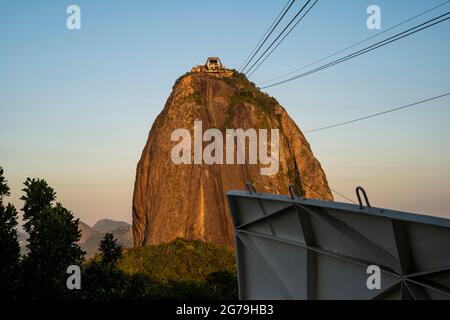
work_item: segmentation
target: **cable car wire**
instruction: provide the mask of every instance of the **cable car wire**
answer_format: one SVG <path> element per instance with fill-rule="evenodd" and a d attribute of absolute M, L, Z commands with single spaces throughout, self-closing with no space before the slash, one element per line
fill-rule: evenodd
<path fill-rule="evenodd" d="M 239 67 L 238 70 L 242 70 L 241 69 L 247 62 L 258 47 L 267 35 L 278 20 L 281 15 L 282 15 L 284 11 L 291 1 L 292 0 L 288 0 L 281 10 L 278 15 L 267 30 L 256 45 L 248 56 L 244 61 Z"/>
<path fill-rule="evenodd" d="M 260 88 L 262 89 L 267 88 L 275 86 L 298 79 L 328 68 L 346 61 L 391 43 L 416 33 L 423 30 L 450 19 L 449 15 L 450 11 L 440 16 L 427 21 L 395 35 L 391 37 L 376 43 L 372 45 L 343 57 L 309 71 L 282 81 L 277 82 L 273 84 L 267 85 Z M 430 24 L 429 23 L 445 16 L 447 17 Z"/>
<path fill-rule="evenodd" d="M 323 127 L 321 127 L 314 129 L 304 131 L 305 134 L 324 130 L 337 127 L 371 118 L 389 113 L 408 108 L 421 104 L 434 100 L 446 97 L 446 96 L 450 95 L 450 92 L 448 92 L 443 94 L 422 100 L 414 102 L 409 104 L 394 108 L 380 112 L 366 116 L 354 119 L 347 121 L 334 124 Z"/>
<path fill-rule="evenodd" d="M 291 0 L 290 4 L 278 20 L 271 30 L 260 44 L 257 49 L 253 54 L 250 59 L 249 58 L 245 65 L 241 70 L 242 73 L 243 71 L 248 65 L 256 55 L 261 48 L 282 20 L 291 7 L 295 2 L 297 0 Z"/>
<path fill-rule="evenodd" d="M 308 0 L 285 27 L 279 34 L 275 39 L 266 49 L 247 71 L 245 72 L 244 72 L 245 68 L 242 69 L 242 72 L 246 73 L 248 73 L 260 60 L 274 44 L 283 34 L 289 27 L 297 18 L 303 11 L 308 5 L 311 1 L 312 0 Z"/>
<path fill-rule="evenodd" d="M 317 60 L 287 73 L 285 73 L 274 78 L 260 82 L 256 85 L 261 85 L 275 81 L 289 75 L 305 69 L 318 63 L 328 59 L 357 46 L 379 36 L 396 28 L 418 18 L 419 17 L 440 7 L 450 2 L 450 0 L 448 0 L 440 4 L 418 14 L 403 21 L 393 26 L 374 35 L 357 42 L 345 48 L 339 50 L 327 56 Z"/>
<path fill-rule="evenodd" d="M 303 15 L 285 35 L 278 43 L 269 53 L 256 67 L 252 72 L 248 74 L 248 78 L 249 77 L 264 63 L 267 59 L 277 48 L 292 31 L 301 21 L 316 4 L 319 1 L 317 0 L 311 5 L 311 6 Z"/>

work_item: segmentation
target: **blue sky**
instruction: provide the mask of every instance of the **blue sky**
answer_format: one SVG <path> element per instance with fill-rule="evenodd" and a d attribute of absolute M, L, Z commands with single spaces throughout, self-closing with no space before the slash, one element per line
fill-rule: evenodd
<path fill-rule="evenodd" d="M 227 67 L 238 68 L 287 1 L 99 1 L 12 1 L 0 0 L 0 165 L 4 167 L 13 192 L 11 199 L 20 209 L 21 184 L 28 176 L 45 178 L 57 191 L 61 202 L 88 224 L 105 217 L 131 221 L 131 201 L 136 165 L 153 121 L 162 109 L 175 80 L 193 66 L 204 62 L 207 56 L 219 56 Z M 450 217 L 449 183 L 450 179 L 450 97 L 410 109 L 346 126 L 306 135 L 312 148 L 325 170 L 332 188 L 354 198 L 354 187 L 364 185 L 373 205 L 442 216 Z M 450 25 L 448 21 L 378 50 L 307 77 L 268 90 L 285 108 L 303 131 L 381 111 L 450 91 Z M 302 66 L 376 33 L 366 27 L 367 7 L 374 3 L 381 8 L 382 30 L 442 2 L 427 0 L 394 1 L 382 0 L 320 0 L 316 6 L 250 80 L 257 83 Z M 81 7 L 81 30 L 69 31 L 66 27 L 66 9 L 71 3 Z M 448 11 L 449 3 L 407 26 Z M 295 9 L 305 2 L 300 0 Z"/>

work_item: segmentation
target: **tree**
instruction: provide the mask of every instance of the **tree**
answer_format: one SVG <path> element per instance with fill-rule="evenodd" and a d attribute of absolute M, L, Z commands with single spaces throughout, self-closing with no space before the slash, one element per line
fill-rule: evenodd
<path fill-rule="evenodd" d="M 129 297 L 135 298 L 139 296 L 135 294 L 133 295 L 128 293 L 132 284 L 125 273 L 118 268 L 118 262 L 122 257 L 122 250 L 121 246 L 117 244 L 116 240 L 111 233 L 107 233 L 101 241 L 99 248 L 100 255 L 88 262 L 86 264 L 83 271 L 83 278 L 86 284 L 82 293 L 82 298 L 90 300 L 117 300 Z"/>
<path fill-rule="evenodd" d="M 228 271 L 219 271 L 217 272 L 210 273 L 207 277 L 206 281 L 208 285 L 213 291 L 218 299 L 227 299 L 234 300 L 238 299 L 238 287 L 236 275 Z"/>
<path fill-rule="evenodd" d="M 122 248 L 117 242 L 112 233 L 106 233 L 100 244 L 99 251 L 100 251 L 102 264 L 106 265 L 104 266 L 117 267 L 118 262 L 122 257 Z"/>
<path fill-rule="evenodd" d="M 81 298 L 85 300 L 118 300 L 122 299 L 127 291 L 128 281 L 126 276 L 123 271 L 116 267 L 106 265 L 96 259 L 91 259 L 83 266 Z"/>
<path fill-rule="evenodd" d="M 36 220 L 38 220 L 42 214 L 44 210 L 51 207 L 56 198 L 56 194 L 54 190 L 49 186 L 45 180 L 38 179 L 34 179 L 26 178 L 28 179 L 24 182 L 25 188 L 21 190 L 26 194 L 20 198 L 24 201 L 24 207 L 21 209 L 24 213 L 24 218 L 27 222 L 23 225 L 26 232 L 31 233 L 33 230 L 34 225 Z"/>
<path fill-rule="evenodd" d="M 16 229 L 17 225 L 17 210 L 11 203 L 4 204 L 3 198 L 10 195 L 8 183 L 7 182 L 3 175 L 3 168 L 0 167 L 0 249 L 0 299 L 13 299 L 17 293 L 17 288 L 19 280 L 18 268 L 20 253 L 20 249 L 17 237 L 17 233 Z"/>
<path fill-rule="evenodd" d="M 21 198 L 25 202 L 23 208 L 25 223 L 24 228 L 29 234 L 28 254 L 24 259 L 24 274 L 28 297 L 32 299 L 62 299 L 72 296 L 66 286 L 67 275 L 66 271 L 68 266 L 73 265 L 81 266 L 84 259 L 84 253 L 77 244 L 80 237 L 80 232 L 78 228 L 79 219 L 74 219 L 73 214 L 59 203 L 54 204 L 57 195 L 45 180 L 28 178 L 24 184 L 25 195 Z"/>

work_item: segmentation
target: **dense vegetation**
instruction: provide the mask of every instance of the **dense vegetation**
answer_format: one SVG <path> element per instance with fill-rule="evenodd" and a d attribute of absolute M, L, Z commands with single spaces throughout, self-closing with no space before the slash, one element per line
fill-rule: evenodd
<path fill-rule="evenodd" d="M 162 244 L 124 250 L 124 255 L 119 264 L 120 268 L 125 272 L 129 274 L 140 272 L 159 281 L 166 282 L 171 280 L 176 281 L 190 281 L 194 282 L 203 281 L 212 273 L 223 271 L 231 274 L 235 273 L 235 259 L 234 254 L 231 250 L 224 246 L 200 241 L 190 241 L 182 239 L 177 239 L 169 243 Z"/>
<path fill-rule="evenodd" d="M 240 104 L 245 102 L 251 104 L 264 114 L 270 118 L 280 120 L 274 115 L 275 107 L 280 104 L 276 99 L 263 92 L 252 82 L 248 80 L 245 74 L 241 73 L 236 70 L 232 70 L 234 74 L 230 77 L 219 78 L 235 89 L 235 94 L 230 99 L 230 107 L 226 117 L 225 127 L 231 127 L 231 122 L 233 118 L 236 107 Z M 205 104 L 198 92 L 196 92 L 191 95 L 184 98 L 187 99 L 191 99 L 199 105 Z M 185 77 L 194 74 L 191 72 L 187 72 L 176 80 L 172 88 L 173 90 L 179 82 Z"/>
<path fill-rule="evenodd" d="M 242 102 L 246 102 L 251 104 L 267 115 L 274 116 L 275 107 L 280 104 L 276 99 L 261 91 L 254 83 L 249 81 L 244 74 L 237 71 L 233 69 L 233 76 L 229 78 L 224 78 L 224 81 L 233 87 L 237 89 L 235 95 L 231 97 L 230 106 L 233 107 Z"/>
<path fill-rule="evenodd" d="M 235 274 L 235 264 L 233 252 L 226 247 L 203 242 L 178 239 L 169 243 L 133 249 L 122 249 L 117 243 L 112 234 L 106 234 L 99 247 L 99 253 L 92 259 L 86 261 L 83 252 L 77 244 L 80 237 L 78 226 L 79 220 L 74 218 L 73 214 L 56 201 L 56 192 L 42 179 L 26 179 L 23 200 L 24 228 L 30 235 L 27 255 L 21 257 L 17 235 L 17 212 L 13 205 L 5 203 L 5 199 L 10 193 L 2 168 L 0 169 L 0 299 L 54 300 L 108 300 L 125 299 L 129 300 L 158 299 L 237 299 L 237 282 Z M 70 275 L 66 272 L 69 265 L 81 266 L 81 289 L 69 290 L 66 283 Z"/>

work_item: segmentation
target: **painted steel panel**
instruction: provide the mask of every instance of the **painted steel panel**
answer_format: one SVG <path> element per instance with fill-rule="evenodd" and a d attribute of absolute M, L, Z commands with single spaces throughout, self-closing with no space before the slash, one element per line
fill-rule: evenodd
<path fill-rule="evenodd" d="M 433 299 L 450 299 L 450 219 L 378 208 L 289 196 L 231 190 L 227 194 L 235 228 L 239 291 L 240 299 Z M 368 267 L 374 265 L 380 267 L 380 288 L 368 288 L 367 281 L 372 274 L 368 272 Z"/>

